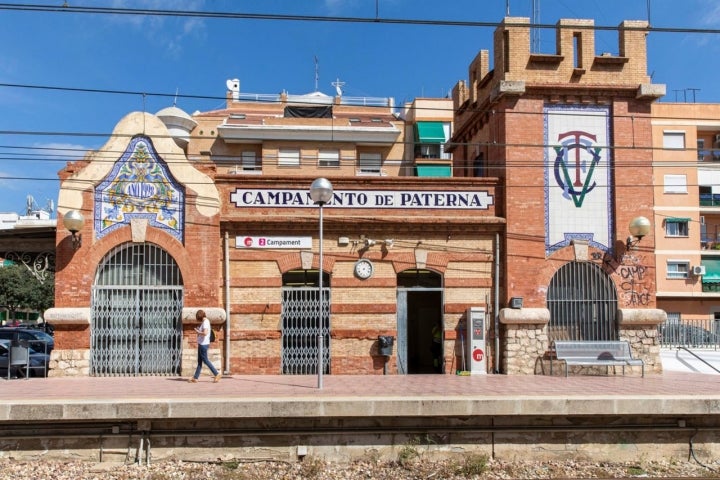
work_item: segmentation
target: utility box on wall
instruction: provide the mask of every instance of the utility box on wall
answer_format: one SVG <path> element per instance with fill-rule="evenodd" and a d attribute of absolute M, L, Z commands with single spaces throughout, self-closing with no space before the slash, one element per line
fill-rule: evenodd
<path fill-rule="evenodd" d="M 485 317 L 486 317 L 485 308 L 481 307 L 471 307 L 467 309 L 466 316 L 467 336 L 468 340 L 467 345 L 467 354 L 469 370 L 471 374 L 487 374 L 486 332 Z"/>

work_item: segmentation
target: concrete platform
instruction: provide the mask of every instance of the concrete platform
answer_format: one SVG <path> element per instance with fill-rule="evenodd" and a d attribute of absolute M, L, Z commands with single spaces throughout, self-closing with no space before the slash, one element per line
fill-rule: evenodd
<path fill-rule="evenodd" d="M 230 376 L 215 384 L 208 375 L 194 385 L 179 377 L 110 377 L 23 379 L 0 382 L 0 422 L 43 420 L 54 420 L 191 418 L 221 402 L 224 406 L 223 416 L 239 417 L 371 416 L 496 415 L 614 415 L 663 414 L 683 415 L 720 413 L 720 376 L 695 373 L 667 372 L 663 375 L 633 376 L 596 376 L 574 375 L 569 377 L 485 375 L 342 376 L 324 375 L 321 390 L 315 376 Z"/>
<path fill-rule="evenodd" d="M 254 458 L 258 455 L 289 461 L 308 455 L 339 459 L 370 454 L 391 458 L 402 448 L 422 446 L 435 453 L 479 452 L 500 458 L 575 459 L 580 458 L 601 461 L 640 458 L 688 458 L 688 444 L 700 457 L 717 458 L 720 454 L 720 375 L 668 372 L 662 375 L 558 376 L 510 376 L 502 375 L 324 376 L 321 390 L 315 376 L 229 376 L 214 384 L 208 375 L 195 384 L 179 377 L 114 377 L 58 378 L 0 381 L 0 454 L 31 458 L 50 455 L 105 460 L 113 453 L 126 459 L 129 449 L 149 457 L 151 443 L 154 458 Z"/>

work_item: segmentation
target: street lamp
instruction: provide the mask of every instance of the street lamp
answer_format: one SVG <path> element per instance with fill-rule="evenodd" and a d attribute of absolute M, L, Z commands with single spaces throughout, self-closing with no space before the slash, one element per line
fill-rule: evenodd
<path fill-rule="evenodd" d="M 322 376 L 324 365 L 324 353 L 323 349 L 324 337 L 322 330 L 324 314 L 324 310 L 323 305 L 324 301 L 323 296 L 323 206 L 332 198 L 333 190 L 331 182 L 324 178 L 318 178 L 313 181 L 310 187 L 310 196 L 315 205 L 319 205 L 319 279 L 318 283 L 319 287 L 319 325 L 322 331 L 318 336 L 318 346 L 319 350 L 318 355 L 318 388 L 322 390 Z"/>

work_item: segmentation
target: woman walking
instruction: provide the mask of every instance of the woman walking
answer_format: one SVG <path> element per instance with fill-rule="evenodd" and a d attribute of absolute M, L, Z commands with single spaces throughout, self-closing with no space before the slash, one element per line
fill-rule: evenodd
<path fill-rule="evenodd" d="M 189 382 L 196 383 L 200 376 L 203 364 L 207 365 L 213 375 L 215 383 L 219 382 L 222 376 L 213 365 L 208 358 L 208 352 L 211 335 L 211 328 L 210 323 L 206 316 L 204 310 L 198 310 L 196 314 L 196 320 L 202 323 L 194 329 L 197 333 L 197 342 L 198 348 L 197 365 L 195 373 L 193 377 L 189 379 Z"/>

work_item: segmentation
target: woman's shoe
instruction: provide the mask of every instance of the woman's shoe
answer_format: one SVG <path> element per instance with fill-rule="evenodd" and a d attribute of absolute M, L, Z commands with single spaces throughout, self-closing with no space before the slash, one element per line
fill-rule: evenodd
<path fill-rule="evenodd" d="M 219 382 L 222 376 L 222 373 L 218 372 L 217 376 L 216 374 L 213 381 L 215 383 Z"/>
<path fill-rule="evenodd" d="M 192 377 L 188 380 L 191 383 L 196 383 L 199 381 L 196 378 Z"/>

